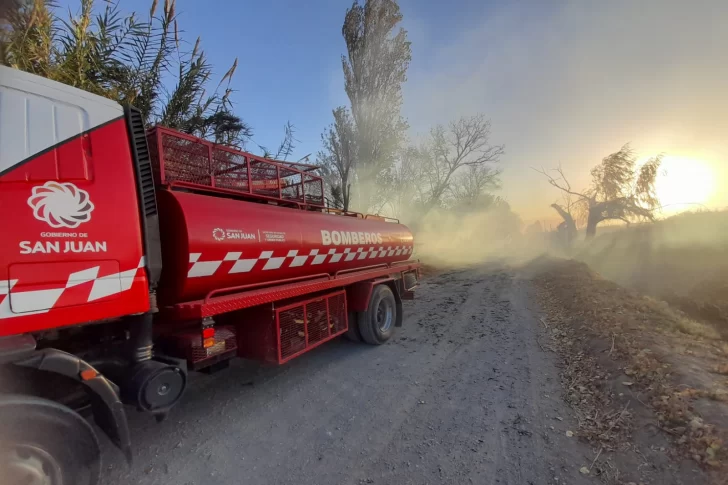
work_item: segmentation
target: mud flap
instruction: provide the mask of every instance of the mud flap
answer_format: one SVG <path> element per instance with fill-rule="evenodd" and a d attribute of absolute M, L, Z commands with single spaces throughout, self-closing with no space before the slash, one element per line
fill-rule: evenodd
<path fill-rule="evenodd" d="M 119 397 L 119 391 L 117 386 L 100 374 L 89 364 L 83 360 L 71 354 L 55 349 L 43 349 L 33 353 L 33 355 L 23 360 L 16 361 L 15 365 L 51 372 L 66 376 L 83 384 L 90 395 L 93 407 L 94 420 L 116 446 L 121 450 L 130 465 L 132 460 L 130 436 L 126 414 Z"/>

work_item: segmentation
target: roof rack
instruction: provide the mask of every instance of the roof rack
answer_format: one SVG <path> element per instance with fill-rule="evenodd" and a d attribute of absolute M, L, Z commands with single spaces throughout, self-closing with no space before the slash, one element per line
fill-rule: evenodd
<path fill-rule="evenodd" d="M 302 163 L 278 161 L 258 156 L 157 125 L 148 131 L 147 136 L 155 182 L 160 187 L 180 187 L 207 192 L 213 191 L 228 196 L 240 196 L 279 202 L 301 208 L 324 208 L 324 190 L 322 177 L 310 173 L 319 167 Z"/>

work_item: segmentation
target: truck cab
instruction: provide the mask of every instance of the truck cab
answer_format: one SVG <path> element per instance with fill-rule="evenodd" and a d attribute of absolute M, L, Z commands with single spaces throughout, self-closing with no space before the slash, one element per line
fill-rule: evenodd
<path fill-rule="evenodd" d="M 142 217 L 137 196 L 138 166 L 134 163 L 129 138 L 129 123 L 121 106 L 102 97 L 0 65 L 0 226 L 6 228 L 0 247 L 0 337 L 149 311 L 149 282 L 145 266 Z"/>

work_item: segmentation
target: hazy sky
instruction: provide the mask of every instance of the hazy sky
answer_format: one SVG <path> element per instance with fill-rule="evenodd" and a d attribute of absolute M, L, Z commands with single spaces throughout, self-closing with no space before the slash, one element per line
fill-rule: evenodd
<path fill-rule="evenodd" d="M 415 129 L 423 129 L 434 120 L 446 120 L 465 112 L 484 111 L 492 120 L 494 141 L 506 143 L 503 193 L 526 219 L 550 214 L 542 209 L 559 197 L 529 166 L 555 166 L 561 163 L 575 186 L 586 184 L 590 167 L 628 141 L 642 157 L 662 152 L 675 157 L 694 158 L 708 162 L 694 170 L 705 172 L 707 164 L 717 178 L 709 207 L 728 206 L 728 137 L 728 1 L 582 1 L 550 4 L 549 8 L 534 9 L 523 3 L 484 11 L 449 39 L 431 50 L 427 62 L 413 62 L 406 91 L 406 114 Z M 413 42 L 413 55 L 417 60 L 419 43 L 436 24 L 420 18 L 414 7 L 408 24 Z M 670 184 L 674 191 L 683 182 L 674 180 L 678 172 L 687 180 L 692 178 L 689 164 L 671 163 L 672 171 L 662 177 L 673 177 Z M 687 196 L 695 197 L 695 191 L 686 191 Z"/>
<path fill-rule="evenodd" d="M 696 169 L 717 177 L 709 207 L 728 206 L 728 141 L 728 0 L 534 1 L 529 2 L 458 0 L 442 1 L 400 0 L 405 26 L 412 42 L 413 58 L 405 91 L 404 111 L 414 135 L 464 114 L 485 113 L 493 122 L 493 143 L 505 143 L 503 194 L 526 220 L 553 216 L 548 206 L 559 197 L 529 166 L 551 167 L 561 163 L 575 186 L 586 185 L 589 168 L 628 141 L 642 157 L 664 152 L 675 157 L 670 185 L 674 197 L 684 180 L 693 179 L 684 158 L 707 162 Z M 268 1 L 216 0 L 177 0 L 183 38 L 192 43 L 198 34 L 219 75 L 239 56 L 240 62 L 233 84 L 238 111 L 255 129 L 255 142 L 273 148 L 281 139 L 283 123 L 289 120 L 297 126 L 297 158 L 320 149 L 320 133 L 331 120 L 331 108 L 346 103 L 340 57 L 345 50 L 340 28 L 350 0 Z M 124 11 L 148 12 L 151 0 L 120 0 Z M 77 10 L 78 0 L 62 0 L 61 6 Z M 698 197 L 693 189 L 686 197 Z"/>

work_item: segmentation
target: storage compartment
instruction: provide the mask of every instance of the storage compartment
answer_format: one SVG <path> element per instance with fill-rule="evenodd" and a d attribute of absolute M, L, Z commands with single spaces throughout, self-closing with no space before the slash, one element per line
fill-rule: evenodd
<path fill-rule="evenodd" d="M 244 312 L 243 321 L 238 321 L 238 355 L 244 358 L 282 364 L 324 342 L 343 334 L 348 328 L 345 290 L 341 290 L 336 292 L 311 298 L 287 302 L 281 305 L 261 307 Z"/>

